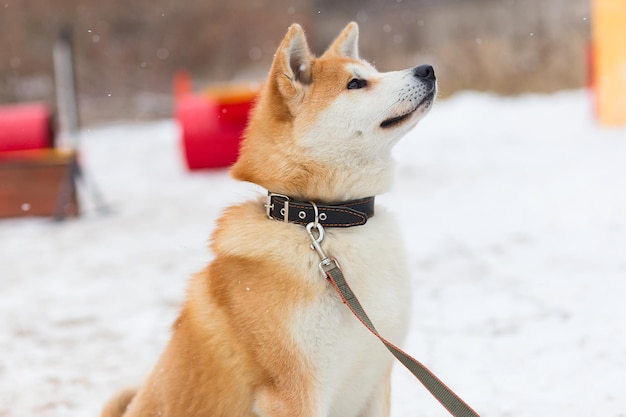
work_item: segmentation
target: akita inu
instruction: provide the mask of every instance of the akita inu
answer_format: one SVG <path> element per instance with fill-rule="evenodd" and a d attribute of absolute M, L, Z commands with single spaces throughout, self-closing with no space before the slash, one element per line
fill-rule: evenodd
<path fill-rule="evenodd" d="M 277 51 L 267 81 L 249 120 L 239 158 L 232 169 L 233 178 L 258 184 L 269 191 L 269 196 L 225 209 L 210 243 L 215 256 L 211 264 L 191 280 L 187 297 L 167 347 L 145 384 L 137 392 L 123 392 L 108 403 L 102 416 L 225 417 L 253 416 L 278 417 L 362 417 L 389 416 L 392 357 L 349 311 L 318 270 L 319 258 L 303 225 L 314 222 L 325 227 L 324 249 L 340 263 L 348 281 L 381 334 L 399 344 L 407 333 L 411 291 L 398 229 L 391 215 L 377 207 L 374 215 L 374 196 L 388 190 L 394 171 L 390 154 L 392 146 L 428 112 L 436 96 L 436 80 L 432 66 L 424 65 L 401 71 L 382 73 L 358 57 L 358 24 L 350 23 L 320 58 L 311 55 L 302 27 L 292 24 Z"/>

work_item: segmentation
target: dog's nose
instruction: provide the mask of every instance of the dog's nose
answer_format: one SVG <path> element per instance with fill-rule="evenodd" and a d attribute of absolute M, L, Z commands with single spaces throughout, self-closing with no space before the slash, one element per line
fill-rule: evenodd
<path fill-rule="evenodd" d="M 421 65 L 413 69 L 413 73 L 416 78 L 419 78 L 429 80 L 435 80 L 435 73 L 433 67 L 430 65 Z"/>

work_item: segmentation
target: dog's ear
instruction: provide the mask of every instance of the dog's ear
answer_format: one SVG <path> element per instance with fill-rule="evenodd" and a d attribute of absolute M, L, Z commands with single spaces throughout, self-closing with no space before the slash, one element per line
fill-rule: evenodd
<path fill-rule="evenodd" d="M 360 59 L 358 48 L 358 41 L 359 33 L 358 24 L 355 22 L 350 22 L 339 35 L 324 54 L 327 55 L 337 55 L 356 59 Z"/>
<path fill-rule="evenodd" d="M 239 157 L 231 169 L 231 175 L 236 179 L 255 183 L 269 190 L 281 189 L 279 185 L 289 181 L 284 178 L 292 174 L 282 159 L 281 153 L 272 146 L 267 146 L 268 142 L 284 144 L 288 147 L 293 139 L 287 121 L 292 120 L 301 107 L 307 89 L 312 83 L 312 66 L 315 58 L 310 51 L 303 29 L 297 24 L 293 24 L 277 49 L 267 82 L 251 114 L 240 149 Z M 266 169 L 269 166 L 280 167 L 276 170 Z"/>
<path fill-rule="evenodd" d="M 274 58 L 273 68 L 274 76 L 281 77 L 289 81 L 293 84 L 309 85 L 312 81 L 311 72 L 311 64 L 312 56 L 303 30 L 299 24 L 293 24 L 289 29 L 285 37 L 281 43 Z"/>

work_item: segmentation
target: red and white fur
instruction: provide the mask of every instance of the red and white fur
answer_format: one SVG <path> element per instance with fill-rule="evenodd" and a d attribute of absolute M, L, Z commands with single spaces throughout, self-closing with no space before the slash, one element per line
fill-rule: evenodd
<path fill-rule="evenodd" d="M 346 308 L 318 270 L 319 259 L 303 226 L 274 221 L 266 217 L 263 198 L 227 208 L 219 220 L 211 245 L 215 260 L 192 278 L 181 314 L 173 326 L 171 339 L 151 374 L 140 389 L 121 393 L 106 405 L 102 416 L 147 417 L 245 417 L 380 417 L 389 415 L 392 357 Z M 253 111 L 238 160 L 231 172 L 236 179 L 253 182 L 271 191 L 305 201 L 333 203 L 384 193 L 389 187 L 394 173 L 390 153 L 392 146 L 429 111 L 436 93 L 435 76 L 416 69 L 382 73 L 358 57 L 358 25 L 350 23 L 321 57 L 311 55 L 302 27 L 292 24 L 277 51 L 267 81 Z M 392 215 L 379 206 L 366 225 L 347 228 L 327 228 L 323 248 L 339 262 L 348 281 L 381 334 L 399 345 L 407 333 L 411 293 L 399 231 Z"/>

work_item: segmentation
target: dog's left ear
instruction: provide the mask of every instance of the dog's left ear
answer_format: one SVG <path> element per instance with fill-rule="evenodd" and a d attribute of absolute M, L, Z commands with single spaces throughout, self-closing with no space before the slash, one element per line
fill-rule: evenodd
<path fill-rule="evenodd" d="M 360 59 L 358 48 L 358 41 L 359 33 L 358 24 L 355 22 L 350 22 L 339 35 L 325 53 L 324 55 L 334 55 L 347 57 L 356 59 Z"/>

